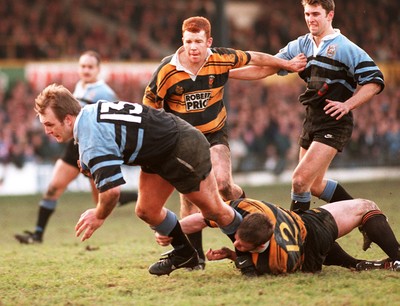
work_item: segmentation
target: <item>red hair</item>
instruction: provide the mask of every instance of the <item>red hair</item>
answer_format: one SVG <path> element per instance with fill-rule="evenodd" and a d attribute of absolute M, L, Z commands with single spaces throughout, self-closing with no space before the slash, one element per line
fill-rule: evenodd
<path fill-rule="evenodd" d="M 209 20 L 204 17 L 198 16 L 194 16 L 196 17 L 191 17 L 185 20 L 184 21 L 182 27 L 182 34 L 186 31 L 194 33 L 198 33 L 203 30 L 204 30 L 207 38 L 211 38 L 211 25 L 209 21 Z"/>

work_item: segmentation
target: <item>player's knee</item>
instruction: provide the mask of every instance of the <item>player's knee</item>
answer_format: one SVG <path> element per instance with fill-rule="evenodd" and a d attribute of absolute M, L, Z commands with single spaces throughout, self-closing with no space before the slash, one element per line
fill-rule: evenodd
<path fill-rule="evenodd" d="M 219 193 L 224 200 L 234 199 L 234 185 L 230 183 L 226 180 L 225 181 L 221 180 L 222 181 L 217 181 L 218 189 Z"/>
<path fill-rule="evenodd" d="M 148 210 L 142 209 L 138 204 L 135 208 L 135 213 L 137 216 L 137 217 L 146 222 L 149 223 L 151 217 L 148 212 Z"/>
<path fill-rule="evenodd" d="M 375 210 L 379 210 L 379 208 L 377 204 L 374 201 L 366 199 L 358 199 L 359 202 L 360 200 L 359 207 L 362 208 L 364 214 L 370 211 Z"/>
<path fill-rule="evenodd" d="M 62 193 L 64 189 L 56 184 L 50 184 L 47 189 L 44 195 L 44 198 L 51 199 L 55 199 L 59 197 L 60 193 Z"/>
<path fill-rule="evenodd" d="M 295 193 L 301 193 L 307 191 L 308 187 L 306 183 L 305 182 L 305 178 L 300 175 L 293 175 L 292 180 L 292 188 Z"/>

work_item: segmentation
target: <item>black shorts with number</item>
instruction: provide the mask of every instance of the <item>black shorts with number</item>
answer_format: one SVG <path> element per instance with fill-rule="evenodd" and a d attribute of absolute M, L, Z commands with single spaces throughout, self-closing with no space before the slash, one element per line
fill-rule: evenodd
<path fill-rule="evenodd" d="M 201 181 L 205 179 L 209 174 L 211 170 L 210 145 L 206 138 L 201 132 L 178 117 L 175 117 L 179 134 L 178 140 L 174 150 L 157 162 L 141 167 L 142 171 L 149 173 L 156 173 L 173 185 L 179 192 L 184 194 L 199 191 Z"/>
<path fill-rule="evenodd" d="M 77 162 L 79 158 L 79 150 L 78 145 L 75 144 L 73 139 L 67 143 L 67 144 L 64 150 L 64 152 L 61 158 L 66 163 L 79 169 Z"/>
<path fill-rule="evenodd" d="M 307 234 L 304 246 L 304 262 L 302 266 L 302 272 L 317 272 L 321 271 L 323 263 L 327 254 L 333 245 L 338 236 L 338 229 L 335 221 L 332 215 L 327 210 L 320 208 L 317 208 L 300 213 L 307 230 Z"/>
<path fill-rule="evenodd" d="M 334 148 L 341 152 L 350 139 L 353 131 L 353 118 L 351 112 L 339 120 L 337 120 L 325 114 L 323 110 L 307 107 L 306 112 L 306 117 L 304 121 L 301 136 L 298 144 L 304 149 L 308 149 L 313 141 L 316 141 L 325 144 Z"/>

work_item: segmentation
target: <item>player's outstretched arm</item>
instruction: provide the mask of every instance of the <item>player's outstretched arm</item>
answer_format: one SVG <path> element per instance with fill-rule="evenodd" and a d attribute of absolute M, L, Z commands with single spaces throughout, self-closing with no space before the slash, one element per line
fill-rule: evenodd
<path fill-rule="evenodd" d="M 276 73 L 280 70 L 285 70 L 295 72 L 303 71 L 307 64 L 307 60 L 304 54 L 300 54 L 290 60 L 279 59 L 271 55 L 275 64 L 260 66 L 251 64 L 240 68 L 230 70 L 229 77 L 234 79 L 249 80 L 256 80 L 265 78 Z M 278 63 L 279 64 L 275 63 L 275 59 L 278 59 Z"/>

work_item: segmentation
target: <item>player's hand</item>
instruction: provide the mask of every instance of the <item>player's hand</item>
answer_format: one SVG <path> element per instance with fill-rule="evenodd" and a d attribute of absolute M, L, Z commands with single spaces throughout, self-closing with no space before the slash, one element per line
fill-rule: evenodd
<path fill-rule="evenodd" d="M 166 246 L 170 245 L 172 241 L 172 237 L 162 235 L 157 232 L 155 232 L 155 238 L 157 243 L 162 246 Z"/>
<path fill-rule="evenodd" d="M 304 70 L 307 64 L 307 57 L 302 53 L 296 56 L 292 59 L 288 61 L 288 66 L 287 70 L 290 71 L 295 72 L 299 72 Z"/>
<path fill-rule="evenodd" d="M 225 259 L 227 258 L 228 259 L 235 260 L 236 256 L 235 252 L 226 247 L 222 247 L 221 249 L 213 250 L 211 248 L 205 253 L 207 260 L 212 261 Z"/>
<path fill-rule="evenodd" d="M 329 100 L 330 99 L 326 99 L 326 105 L 324 108 L 324 110 L 326 114 L 331 116 L 332 117 L 336 117 L 336 120 L 340 120 L 344 115 L 348 114 L 350 110 L 346 104 L 342 102 Z"/>
<path fill-rule="evenodd" d="M 83 237 L 82 235 L 81 241 L 85 241 L 85 240 L 90 238 L 94 232 L 96 230 L 104 223 L 104 219 L 98 219 L 96 216 L 96 210 L 94 207 L 93 209 L 89 209 L 84 212 L 81 216 L 78 222 L 75 227 L 76 234 L 76 238 L 80 236 L 82 232 L 84 232 Z"/>

